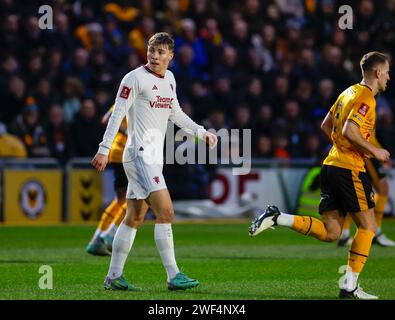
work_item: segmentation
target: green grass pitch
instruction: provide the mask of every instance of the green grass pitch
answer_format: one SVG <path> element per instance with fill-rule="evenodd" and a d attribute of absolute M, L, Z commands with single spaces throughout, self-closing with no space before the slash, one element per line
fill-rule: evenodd
<path fill-rule="evenodd" d="M 346 263 L 347 255 L 347 248 L 338 248 L 335 243 L 322 243 L 315 239 L 303 236 L 284 228 L 268 231 L 256 237 L 252 238 L 247 235 L 249 221 L 234 223 L 205 223 L 191 224 L 177 223 L 173 225 L 177 261 L 180 269 L 190 276 L 199 279 L 200 284 L 197 288 L 182 292 L 171 292 L 166 289 L 165 272 L 156 249 L 153 237 L 154 224 L 148 223 L 142 226 L 138 232 L 134 245 L 125 267 L 125 275 L 131 282 L 144 288 L 142 293 L 105 291 L 102 286 L 110 261 L 110 257 L 95 257 L 85 253 L 85 247 L 96 226 L 15 227 L 0 227 L 0 299 L 75 299 L 82 300 L 91 299 L 178 300 L 182 299 L 199 300 L 223 300 L 310 299 L 336 299 L 338 292 L 338 281 L 341 276 L 337 269 Z M 360 278 L 362 287 L 383 299 L 395 299 L 395 248 L 383 248 L 373 245 L 370 257 Z M 50 265 L 53 271 L 53 290 L 41 290 L 38 285 L 41 275 L 38 268 L 43 265 Z M 395 219 L 386 219 L 383 226 L 384 232 L 389 236 L 395 239 Z"/>

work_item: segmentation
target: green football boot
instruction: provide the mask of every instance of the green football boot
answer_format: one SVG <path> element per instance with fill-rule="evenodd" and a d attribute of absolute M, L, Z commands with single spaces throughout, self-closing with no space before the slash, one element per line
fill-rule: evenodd
<path fill-rule="evenodd" d="M 180 272 L 177 275 L 167 283 L 169 291 L 170 290 L 184 290 L 196 287 L 199 285 L 199 281 L 194 279 L 192 279 Z"/>
<path fill-rule="evenodd" d="M 121 291 L 133 291 L 137 292 L 142 291 L 142 288 L 135 286 L 131 284 L 125 279 L 123 275 L 120 276 L 120 277 L 113 279 L 108 278 L 110 277 L 106 277 L 104 284 L 104 289 L 108 290 Z"/>
<path fill-rule="evenodd" d="M 111 253 L 106 246 L 103 241 L 96 241 L 88 244 L 88 245 L 86 248 L 87 253 L 94 255 L 101 256 L 111 256 Z"/>

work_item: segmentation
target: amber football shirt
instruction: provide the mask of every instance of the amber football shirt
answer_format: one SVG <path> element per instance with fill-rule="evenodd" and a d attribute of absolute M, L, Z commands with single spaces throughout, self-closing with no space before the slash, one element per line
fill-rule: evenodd
<path fill-rule="evenodd" d="M 364 164 L 364 155 L 353 146 L 348 139 L 343 136 L 342 131 L 346 121 L 351 121 L 358 126 L 362 136 L 368 141 L 375 130 L 376 102 L 372 92 L 370 88 L 361 84 L 356 84 L 351 86 L 341 93 L 336 101 L 330 110 L 333 117 L 333 126 L 331 135 L 333 146 L 330 151 L 324 162 L 325 165 L 330 165 L 352 170 L 365 171 Z"/>

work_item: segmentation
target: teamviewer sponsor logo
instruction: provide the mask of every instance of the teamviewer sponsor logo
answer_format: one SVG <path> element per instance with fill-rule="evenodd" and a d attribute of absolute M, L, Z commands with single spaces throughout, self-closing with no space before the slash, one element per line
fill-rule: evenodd
<path fill-rule="evenodd" d="M 149 102 L 151 108 L 171 109 L 172 107 L 173 102 L 174 98 L 161 97 L 162 96 L 156 96 L 156 100 L 152 101 Z"/>

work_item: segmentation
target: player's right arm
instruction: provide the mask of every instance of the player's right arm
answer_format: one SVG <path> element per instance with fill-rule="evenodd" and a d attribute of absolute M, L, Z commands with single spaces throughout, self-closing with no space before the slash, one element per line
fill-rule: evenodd
<path fill-rule="evenodd" d="M 99 148 L 97 153 L 93 159 L 92 158 L 91 164 L 99 171 L 103 171 L 108 163 L 108 155 L 110 151 L 114 138 L 118 131 L 121 124 L 123 118 L 125 117 L 126 113 L 132 105 L 137 95 L 138 91 L 138 85 L 136 77 L 134 73 L 129 73 L 124 77 L 118 90 L 113 110 L 110 117 L 106 130 L 104 134 L 103 141 L 99 144 Z"/>
<path fill-rule="evenodd" d="M 373 156 L 380 161 L 384 162 L 388 160 L 390 155 L 388 151 L 382 148 L 375 147 L 373 144 L 363 138 L 359 128 L 354 121 L 347 120 L 343 128 L 342 132 L 343 136 L 349 140 L 353 145 L 355 147 L 369 157 Z"/>
<path fill-rule="evenodd" d="M 331 111 L 329 111 L 323 121 L 321 125 L 321 129 L 324 133 L 328 139 L 328 140 L 332 142 L 331 133 L 332 135 L 333 123 L 333 116 Z"/>

